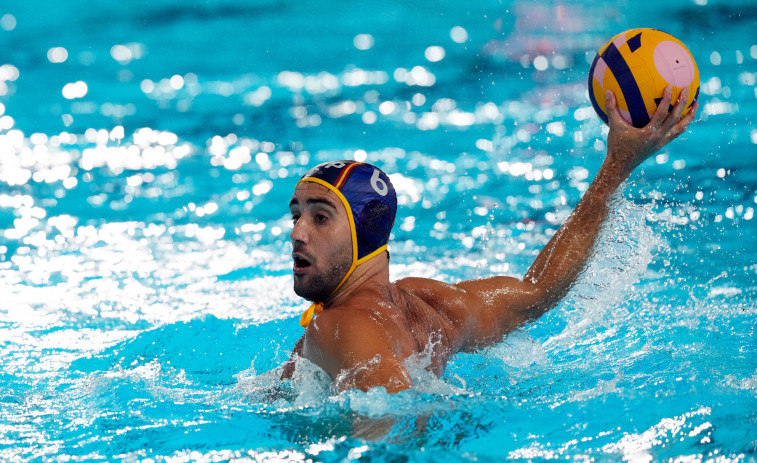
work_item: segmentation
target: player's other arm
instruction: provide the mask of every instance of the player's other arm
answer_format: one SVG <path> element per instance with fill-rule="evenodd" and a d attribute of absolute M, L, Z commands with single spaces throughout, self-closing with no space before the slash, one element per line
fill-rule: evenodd
<path fill-rule="evenodd" d="M 292 378 L 295 370 L 295 356 L 302 357 L 302 352 L 304 340 L 304 336 L 302 336 L 297 342 L 294 347 L 291 355 L 289 360 L 283 365 L 282 372 L 280 379 L 283 380 Z"/>
<path fill-rule="evenodd" d="M 612 196 L 635 168 L 654 153 L 685 131 L 695 114 L 696 104 L 682 120 L 681 116 L 686 104 L 687 90 L 683 91 L 671 113 L 666 112 L 671 100 L 671 89 L 667 88 L 664 94 L 663 99 L 648 125 L 642 128 L 634 128 L 623 120 L 618 110 L 615 97 L 610 95 L 607 102 L 610 131 L 608 137 L 608 153 L 596 177 L 573 212 L 540 253 L 522 280 L 506 277 L 498 277 L 482 280 L 463 282 L 455 286 L 466 296 L 462 300 L 477 321 L 478 336 L 487 333 L 494 339 L 510 331 L 527 320 L 537 318 L 556 304 L 566 293 L 586 264 L 608 210 Z"/>

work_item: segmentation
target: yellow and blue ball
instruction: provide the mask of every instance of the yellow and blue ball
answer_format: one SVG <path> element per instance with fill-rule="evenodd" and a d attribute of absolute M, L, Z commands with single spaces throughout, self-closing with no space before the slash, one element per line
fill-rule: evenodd
<path fill-rule="evenodd" d="M 617 35 L 600 48 L 590 68 L 588 86 L 590 99 L 595 110 L 604 122 L 609 123 L 605 108 L 607 90 L 611 90 L 615 95 L 621 115 L 628 122 L 637 127 L 643 127 L 649 122 L 662 98 L 664 89 L 669 85 L 673 87 L 673 97 L 669 112 L 683 88 L 689 88 L 689 96 L 682 116 L 689 112 L 699 95 L 700 78 L 698 69 L 692 54 L 681 41 L 662 31 L 649 28 L 639 28 L 628 30 Z"/>

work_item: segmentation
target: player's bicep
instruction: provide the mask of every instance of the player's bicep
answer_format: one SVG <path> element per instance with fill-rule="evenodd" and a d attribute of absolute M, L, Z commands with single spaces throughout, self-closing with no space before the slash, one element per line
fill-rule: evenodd
<path fill-rule="evenodd" d="M 528 320 L 538 317 L 543 312 L 542 308 L 546 300 L 540 289 L 531 283 L 512 277 L 498 276 L 489 278 L 462 282 L 455 285 L 464 295 L 463 299 L 468 310 L 476 317 L 481 330 L 491 329 L 496 331 L 493 335 L 500 336 L 513 330 Z"/>

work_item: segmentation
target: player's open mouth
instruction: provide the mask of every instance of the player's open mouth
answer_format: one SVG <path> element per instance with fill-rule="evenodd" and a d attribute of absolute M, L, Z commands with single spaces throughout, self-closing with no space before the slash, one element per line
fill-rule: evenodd
<path fill-rule="evenodd" d="M 303 270 L 308 267 L 312 264 L 307 260 L 299 256 L 295 255 L 293 255 L 294 265 L 294 271 Z"/>

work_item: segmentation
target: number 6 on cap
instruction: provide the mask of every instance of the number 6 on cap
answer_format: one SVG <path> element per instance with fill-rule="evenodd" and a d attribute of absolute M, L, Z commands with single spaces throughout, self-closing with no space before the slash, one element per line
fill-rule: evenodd
<path fill-rule="evenodd" d="M 376 192 L 382 196 L 386 196 L 388 192 L 388 187 L 385 181 L 379 177 L 380 173 L 379 169 L 374 169 L 373 175 L 370 180 L 371 185 Z"/>

